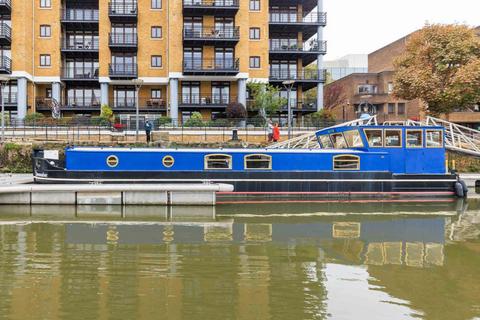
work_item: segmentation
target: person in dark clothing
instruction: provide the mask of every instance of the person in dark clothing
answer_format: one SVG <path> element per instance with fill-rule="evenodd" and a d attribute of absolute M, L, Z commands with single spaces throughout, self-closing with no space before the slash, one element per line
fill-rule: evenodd
<path fill-rule="evenodd" d="M 151 138 L 150 137 L 151 132 L 152 128 L 152 124 L 148 120 L 145 122 L 145 126 L 146 138 L 147 143 L 150 143 Z"/>

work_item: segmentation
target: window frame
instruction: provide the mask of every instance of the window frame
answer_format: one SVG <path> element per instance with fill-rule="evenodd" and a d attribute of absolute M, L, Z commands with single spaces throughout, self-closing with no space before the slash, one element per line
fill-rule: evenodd
<path fill-rule="evenodd" d="M 423 148 L 424 146 L 424 139 L 425 141 L 423 129 L 406 129 L 405 132 L 405 147 L 409 149 L 416 149 Z M 421 134 L 421 145 L 419 146 L 409 146 L 408 143 L 408 133 L 413 131 L 422 133 Z"/>
<path fill-rule="evenodd" d="M 153 99 L 162 99 L 162 90 L 159 88 L 152 88 L 150 92 L 150 98 Z M 157 98 L 156 94 L 157 96 L 157 94 L 155 93 L 159 93 Z"/>
<path fill-rule="evenodd" d="M 39 66 L 42 67 L 51 67 L 51 55 L 49 54 L 40 54 L 39 57 Z M 48 64 L 44 64 L 43 62 L 48 62 Z"/>
<path fill-rule="evenodd" d="M 365 145 L 361 135 L 358 129 L 353 129 L 351 130 L 347 130 L 342 132 L 346 143 L 348 148 L 365 148 Z M 360 138 L 361 146 L 350 146 L 350 145 L 346 136 L 346 133 L 350 133 L 348 132 L 357 133 L 359 140 Z"/>
<path fill-rule="evenodd" d="M 261 11 L 261 0 L 250 0 L 249 3 L 249 11 L 256 12 L 257 12 Z M 253 3 L 253 7 L 252 5 Z"/>
<path fill-rule="evenodd" d="M 343 132 L 335 132 L 330 134 L 329 134 L 331 142 L 332 142 L 333 148 L 331 149 L 346 149 L 348 148 L 348 144 L 343 134 Z M 346 147 L 344 148 L 338 148 L 336 147 L 333 139 L 332 138 L 333 135 L 337 135 L 341 136 L 343 140 Z"/>
<path fill-rule="evenodd" d="M 50 9 L 52 8 L 52 4 L 51 0 L 39 0 L 39 7 L 43 9 Z"/>
<path fill-rule="evenodd" d="M 244 156 L 244 170 L 272 170 L 272 156 L 267 154 L 249 154 Z M 249 160 L 248 158 L 253 156 L 260 156 L 268 158 L 269 164 L 268 168 L 248 168 L 247 163 L 249 161 L 266 161 L 264 160 Z"/>
<path fill-rule="evenodd" d="M 335 171 L 359 171 L 360 169 L 360 160 L 361 162 L 360 156 L 355 155 L 351 154 L 340 154 L 332 157 L 332 170 Z M 335 161 L 340 157 L 350 157 L 355 158 L 355 161 L 357 163 L 356 169 L 350 169 L 352 168 L 345 169 L 339 168 L 335 168 Z M 342 161 L 353 162 L 355 162 L 354 161 L 344 160 Z"/>
<path fill-rule="evenodd" d="M 151 9 L 154 10 L 161 10 L 163 6 L 162 0 L 152 0 L 150 1 L 151 3 Z M 159 5 L 158 7 L 156 6 Z"/>
<path fill-rule="evenodd" d="M 163 60 L 162 55 L 151 55 L 151 67 L 154 68 L 162 68 L 163 66 Z M 154 61 L 160 62 L 160 64 L 158 65 L 154 65 Z"/>
<path fill-rule="evenodd" d="M 204 157 L 204 170 L 232 170 L 233 162 L 233 160 L 232 155 L 226 154 L 216 153 L 212 153 L 214 154 L 206 154 Z M 208 161 L 210 156 L 224 156 L 229 159 L 228 162 L 229 167 L 227 168 L 209 168 L 208 165 Z"/>
<path fill-rule="evenodd" d="M 249 59 L 249 68 L 252 69 L 260 69 L 261 67 L 261 57 L 259 56 L 250 56 Z M 255 62 L 252 66 L 252 60 L 253 62 L 257 61 L 258 62 L 258 66 L 255 65 Z"/>
<path fill-rule="evenodd" d="M 333 142 L 332 142 L 329 134 L 322 134 L 324 135 L 319 135 L 318 137 L 318 141 L 319 141 L 322 148 L 323 149 L 334 149 L 334 147 Z M 321 139 L 322 137 L 326 137 L 328 140 L 330 144 L 330 146 L 326 147 L 322 141 Z"/>
<path fill-rule="evenodd" d="M 402 148 L 403 146 L 403 134 L 402 129 L 383 129 L 383 140 L 384 148 Z M 386 141 L 386 135 L 387 131 L 399 131 L 400 133 L 400 145 L 398 146 L 387 146 Z"/>
<path fill-rule="evenodd" d="M 369 148 L 383 148 L 384 146 L 384 137 L 383 130 L 381 129 L 363 129 L 365 137 L 367 141 Z M 380 131 L 380 135 L 382 144 L 381 146 L 375 146 L 371 145 L 369 140 L 368 138 L 367 131 Z"/>
<path fill-rule="evenodd" d="M 151 26 L 151 39 L 162 39 L 163 37 L 163 30 L 162 26 Z M 159 31 L 159 36 L 154 36 L 154 30 Z"/>
<path fill-rule="evenodd" d="M 425 148 L 432 148 L 437 149 L 444 148 L 444 131 L 441 129 L 426 129 L 425 132 Z M 428 133 L 431 132 L 435 132 L 435 131 L 440 133 L 440 145 L 438 146 L 428 146 Z"/>
<path fill-rule="evenodd" d="M 258 27 L 250 27 L 249 30 L 249 40 L 260 40 L 261 38 L 261 29 Z M 256 37 L 257 35 L 257 30 L 258 32 L 258 37 Z M 253 38 L 252 35 L 252 31 L 253 33 Z"/>
<path fill-rule="evenodd" d="M 52 36 L 51 25 L 43 24 L 40 25 L 39 36 L 42 38 L 51 38 Z M 44 31 L 47 33 L 43 34 L 43 32 Z"/>

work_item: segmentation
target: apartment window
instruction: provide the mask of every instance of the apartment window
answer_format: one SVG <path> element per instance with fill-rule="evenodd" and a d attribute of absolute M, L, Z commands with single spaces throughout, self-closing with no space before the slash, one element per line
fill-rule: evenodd
<path fill-rule="evenodd" d="M 40 37 L 51 37 L 51 26 L 49 25 L 40 25 Z"/>
<path fill-rule="evenodd" d="M 260 0 L 250 0 L 250 5 L 249 7 L 250 11 L 260 11 Z"/>
<path fill-rule="evenodd" d="M 151 3 L 151 8 L 154 9 L 161 9 L 162 7 L 162 1 L 160 0 L 152 0 Z"/>
<path fill-rule="evenodd" d="M 51 8 L 51 0 L 40 0 L 40 7 L 43 8 Z"/>
<path fill-rule="evenodd" d="M 405 114 L 405 103 L 398 103 L 397 107 L 397 111 L 398 115 L 402 115 Z"/>
<path fill-rule="evenodd" d="M 250 39 L 255 40 L 259 40 L 260 38 L 260 28 L 250 28 Z"/>
<path fill-rule="evenodd" d="M 377 93 L 377 87 L 376 85 L 362 84 L 363 85 L 358 85 L 358 93 L 361 94 L 372 94 Z"/>
<path fill-rule="evenodd" d="M 40 66 L 51 66 L 51 56 L 48 54 L 41 54 L 40 57 Z"/>
<path fill-rule="evenodd" d="M 46 98 L 52 98 L 52 89 L 50 88 L 46 88 L 45 95 Z"/>
<path fill-rule="evenodd" d="M 388 82 L 387 87 L 387 93 L 390 94 L 393 92 L 394 87 L 393 82 Z"/>
<path fill-rule="evenodd" d="M 161 97 L 161 89 L 151 89 L 151 98 L 154 99 L 160 99 Z"/>
<path fill-rule="evenodd" d="M 395 104 L 393 103 L 388 103 L 388 114 L 395 114 Z"/>
<path fill-rule="evenodd" d="M 151 56 L 151 66 L 154 67 L 162 67 L 162 56 L 154 55 L 156 56 Z"/>
<path fill-rule="evenodd" d="M 160 26 L 155 26 L 151 27 L 151 38 L 155 38 L 157 39 L 162 38 L 162 27 Z"/>
<path fill-rule="evenodd" d="M 250 59 L 250 68 L 260 68 L 260 57 L 258 56 L 251 56 Z"/>

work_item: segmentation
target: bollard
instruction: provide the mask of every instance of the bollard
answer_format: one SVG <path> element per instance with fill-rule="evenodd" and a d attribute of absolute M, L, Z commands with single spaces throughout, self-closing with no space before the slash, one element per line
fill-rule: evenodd
<path fill-rule="evenodd" d="M 232 132 L 232 141 L 236 141 L 240 140 L 238 138 L 238 131 L 237 129 L 233 129 Z"/>

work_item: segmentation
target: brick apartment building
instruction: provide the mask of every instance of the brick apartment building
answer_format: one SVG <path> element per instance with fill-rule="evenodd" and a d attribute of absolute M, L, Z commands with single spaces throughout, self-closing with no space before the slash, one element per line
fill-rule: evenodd
<path fill-rule="evenodd" d="M 424 117 L 423 104 L 420 100 L 404 100 L 395 98 L 392 94 L 394 69 L 393 63 L 394 59 L 405 52 L 406 48 L 406 44 L 411 34 L 408 35 L 373 52 L 368 55 L 368 73 L 355 73 L 333 82 L 325 86 L 325 90 L 329 90 L 332 86 L 336 86 L 342 89 L 343 93 L 342 98 L 339 104 L 332 109 L 338 119 L 352 120 L 358 118 L 364 106 L 367 106 L 370 113 L 376 114 L 379 121 L 404 121 L 408 119 L 418 119 Z M 445 117 L 447 120 L 475 128 L 480 128 L 480 114 L 479 109 L 462 112 L 454 112 Z M 480 27 L 477 29 L 480 35 Z"/>
<path fill-rule="evenodd" d="M 200 111 L 205 119 L 212 119 L 222 114 L 229 102 L 237 101 L 246 106 L 248 97 L 247 82 L 253 81 L 277 85 L 282 88 L 281 96 L 288 95 L 281 82 L 294 80 L 291 101 L 296 117 L 323 107 L 322 94 L 313 102 L 304 100 L 306 91 L 315 88 L 322 93 L 325 74 L 321 67 L 326 48 L 322 33 L 326 23 L 326 15 L 322 10 L 322 0 L 82 0 L 0 0 L 0 45 L 1 49 L 0 74 L 8 78 L 4 92 L 5 106 L 11 118 L 23 119 L 28 112 L 39 112 L 50 115 L 52 104 L 59 103 L 63 116 L 80 115 L 98 115 L 103 104 L 109 105 L 116 114 L 130 119 L 135 116 L 136 99 L 143 119 L 167 115 L 174 119 L 186 119 L 195 111 Z M 320 68 L 306 67 L 312 64 Z"/>

